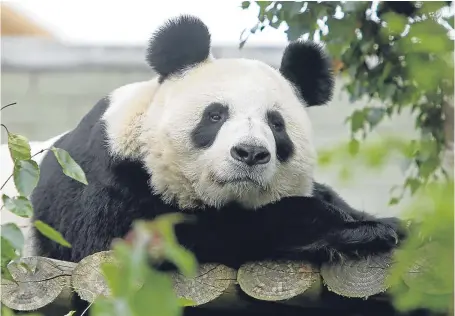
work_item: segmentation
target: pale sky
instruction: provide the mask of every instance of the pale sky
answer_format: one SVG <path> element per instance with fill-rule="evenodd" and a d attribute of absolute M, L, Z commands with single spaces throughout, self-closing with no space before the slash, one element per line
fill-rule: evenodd
<path fill-rule="evenodd" d="M 240 8 L 241 1 L 215 0 L 198 1 L 190 0 L 154 1 L 148 0 L 15 0 L 5 1 L 9 3 L 54 32 L 61 40 L 69 43 L 86 44 L 92 43 L 101 44 L 118 44 L 122 45 L 137 44 L 144 44 L 155 29 L 167 18 L 184 13 L 197 15 L 207 24 L 211 32 L 213 43 L 238 43 L 241 32 L 245 28 L 254 26 L 258 10 L 256 4 L 246 12 Z M 255 35 L 251 35 L 247 44 L 286 44 L 286 37 L 283 31 L 285 26 L 280 31 L 271 29 Z"/>

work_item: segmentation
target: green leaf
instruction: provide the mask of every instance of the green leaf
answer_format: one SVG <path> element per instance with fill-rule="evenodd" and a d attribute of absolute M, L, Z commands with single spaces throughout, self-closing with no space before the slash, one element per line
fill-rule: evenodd
<path fill-rule="evenodd" d="M 193 306 L 197 304 L 193 301 L 189 299 L 185 298 L 178 298 L 179 302 L 180 305 L 183 306 Z"/>
<path fill-rule="evenodd" d="M 360 1 L 359 2 L 353 1 L 347 1 L 342 3 L 342 11 L 346 13 L 351 12 L 355 12 L 361 10 L 366 6 L 368 6 L 368 3 L 364 3 Z"/>
<path fill-rule="evenodd" d="M 318 155 L 318 165 L 323 167 L 327 167 L 332 161 L 333 155 L 328 151 L 320 151 Z"/>
<path fill-rule="evenodd" d="M 389 205 L 395 205 L 399 203 L 399 198 L 395 197 L 391 198 L 389 201 Z"/>
<path fill-rule="evenodd" d="M 58 243 L 63 246 L 71 248 L 71 246 L 69 242 L 67 242 L 59 232 L 55 230 L 50 226 L 43 222 L 39 220 L 35 220 L 34 223 L 35 228 L 42 234 L 52 240 Z"/>
<path fill-rule="evenodd" d="M 2 308 L 1 311 L 2 309 L 1 315 L 6 316 L 15 316 L 13 311 L 8 308 L 2 304 Z"/>
<path fill-rule="evenodd" d="M 298 39 L 299 38 L 304 34 L 312 32 L 314 29 L 314 25 L 315 21 L 313 21 L 310 19 L 302 21 L 298 20 L 294 19 L 296 20 L 290 20 L 286 21 L 288 25 L 288 29 L 285 32 L 289 41 L 293 41 Z"/>
<path fill-rule="evenodd" d="M 120 279 L 119 274 L 119 267 L 115 264 L 111 262 L 105 262 L 107 263 L 102 263 L 101 268 L 101 270 L 108 286 L 113 296 L 116 296 L 120 293 L 121 287 Z"/>
<path fill-rule="evenodd" d="M 21 217 L 28 218 L 32 216 L 33 214 L 33 210 L 32 206 L 30 202 L 26 197 L 20 196 L 11 198 L 3 193 L 2 197 L 3 205 L 7 210 L 16 215 Z"/>
<path fill-rule="evenodd" d="M 17 189 L 20 195 L 27 197 L 30 195 L 37 184 L 39 179 L 39 169 L 38 165 L 35 161 L 31 160 L 19 160 L 15 162 L 14 169 L 14 182 Z"/>
<path fill-rule="evenodd" d="M 446 1 L 423 1 L 422 4 L 421 8 L 419 10 L 419 14 L 432 13 L 436 12 L 440 10 L 444 7 L 446 7 L 448 6 Z"/>
<path fill-rule="evenodd" d="M 184 275 L 188 277 L 194 277 L 197 267 L 197 262 L 192 252 L 189 251 L 183 247 L 178 245 L 167 245 L 165 248 L 165 256 L 177 266 L 180 272 Z"/>
<path fill-rule="evenodd" d="M 1 249 L 2 267 L 5 262 L 8 262 L 18 257 L 16 250 L 12 244 L 8 240 L 3 237 L 1 237 Z"/>
<path fill-rule="evenodd" d="M 338 42 L 332 41 L 328 43 L 326 47 L 331 56 L 335 59 L 340 59 L 342 55 L 346 49 L 349 49 L 349 45 L 348 44 L 343 42 Z"/>
<path fill-rule="evenodd" d="M 393 12 L 388 12 L 382 16 L 383 20 L 387 23 L 387 27 L 390 35 L 396 35 L 401 34 L 404 30 L 408 22 L 406 17 L 402 16 L 404 15 L 397 14 Z"/>
<path fill-rule="evenodd" d="M 444 26 L 431 19 L 427 19 L 413 24 L 412 25 L 407 36 L 403 40 L 400 44 L 400 49 L 407 53 L 414 52 L 439 53 L 444 52 L 453 52 L 453 42 L 447 35 L 447 31 Z M 417 42 L 413 41 L 418 38 Z"/>
<path fill-rule="evenodd" d="M 2 278 L 5 279 L 9 280 L 13 280 L 8 268 L 7 267 L 8 263 L 15 259 L 19 257 L 15 249 L 8 240 L 2 237 L 1 238 L 1 270 Z"/>
<path fill-rule="evenodd" d="M 24 244 L 24 237 L 21 230 L 19 228 L 15 223 L 9 223 L 1 225 L 1 237 L 9 241 L 9 242 L 13 247 L 21 252 L 23 248 Z"/>
<path fill-rule="evenodd" d="M 260 1 L 256 2 L 257 4 L 260 8 L 260 12 L 265 12 L 266 8 L 272 4 L 274 2 L 272 1 Z"/>
<path fill-rule="evenodd" d="M 11 157 L 14 162 L 18 160 L 27 160 L 31 159 L 31 149 L 27 138 L 21 135 L 10 133 L 8 135 L 8 146 L 10 153 Z"/>
<path fill-rule="evenodd" d="M 411 194 L 413 194 L 418 190 L 421 185 L 421 183 L 419 179 L 415 178 L 408 178 L 405 183 L 405 187 L 409 187 L 411 191 Z"/>
<path fill-rule="evenodd" d="M 2 307 L 0 315 L 5 316 L 15 316 L 14 312 L 10 309 L 6 307 L 6 306 L 2 304 Z M 26 316 L 43 316 L 42 314 L 38 313 L 27 313 L 23 315 Z"/>
<path fill-rule="evenodd" d="M 370 54 L 368 53 L 372 52 L 375 42 L 371 40 L 369 41 L 363 41 L 360 46 L 360 50 L 361 50 L 363 54 Z"/>
<path fill-rule="evenodd" d="M 131 308 L 135 315 L 179 315 L 182 308 L 179 303 L 179 301 L 173 290 L 173 283 L 171 277 L 168 275 L 148 268 L 145 278 L 143 286 L 133 297 L 130 304 Z"/>
<path fill-rule="evenodd" d="M 361 129 L 363 129 L 365 120 L 365 116 L 364 112 L 360 110 L 355 110 L 357 111 L 354 111 L 350 118 L 351 124 L 351 131 L 354 133 Z"/>
<path fill-rule="evenodd" d="M 349 181 L 352 178 L 353 174 L 352 170 L 346 166 L 342 166 L 339 171 L 338 178 L 339 176 L 339 180 L 345 183 Z"/>
<path fill-rule="evenodd" d="M 73 316 L 75 313 L 75 311 L 71 311 L 69 312 L 65 315 L 63 316 Z"/>
<path fill-rule="evenodd" d="M 1 237 L 2 253 L 2 266 L 6 261 L 10 261 L 16 258 L 17 258 L 17 256 L 16 249 L 11 244 L 8 239 Z"/>
<path fill-rule="evenodd" d="M 354 40 L 356 36 L 355 34 L 355 30 L 357 26 L 357 20 L 353 14 L 342 19 L 332 18 L 334 17 L 329 17 L 326 23 L 329 29 L 329 33 L 327 35 L 328 42 L 334 40 L 338 42 L 342 42 L 349 43 Z"/>
<path fill-rule="evenodd" d="M 452 27 L 452 30 L 455 26 L 455 20 L 453 16 L 452 16 L 450 17 L 449 17 L 445 19 L 448 24 Z"/>
<path fill-rule="evenodd" d="M 289 19 L 293 19 L 300 14 L 302 13 L 300 12 L 304 4 L 304 2 L 301 2 L 293 1 L 291 2 L 282 2 L 283 8 L 280 10 L 288 13 Z"/>
<path fill-rule="evenodd" d="M 88 183 L 84 172 L 80 166 L 74 161 L 67 151 L 63 150 L 64 149 L 52 147 L 51 149 L 62 168 L 64 174 L 71 178 L 80 182 L 87 185 Z"/>
<path fill-rule="evenodd" d="M 178 224 L 185 220 L 185 217 L 177 213 L 172 213 L 170 214 L 162 215 L 156 218 L 155 219 L 150 226 L 152 231 L 154 229 L 162 235 L 165 241 L 164 248 L 164 254 L 166 258 L 174 263 L 185 276 L 190 277 L 195 275 L 197 267 L 197 262 L 193 254 L 178 243 L 174 231 L 174 225 Z"/>
<path fill-rule="evenodd" d="M 349 153 L 353 156 L 357 154 L 359 150 L 360 144 L 358 140 L 354 138 L 352 138 L 349 143 Z"/>
<path fill-rule="evenodd" d="M 102 316 L 133 316 L 128 305 L 128 303 L 125 298 L 120 299 L 116 298 L 99 297 L 99 298 L 95 300 L 91 308 L 91 315 Z"/>
<path fill-rule="evenodd" d="M 365 117 L 371 127 L 375 127 L 383 118 L 385 114 L 385 109 L 381 108 L 373 107 L 369 108 L 365 108 L 366 115 Z"/>
<path fill-rule="evenodd" d="M 250 1 L 242 1 L 241 7 L 242 9 L 246 9 L 249 8 L 250 4 Z"/>

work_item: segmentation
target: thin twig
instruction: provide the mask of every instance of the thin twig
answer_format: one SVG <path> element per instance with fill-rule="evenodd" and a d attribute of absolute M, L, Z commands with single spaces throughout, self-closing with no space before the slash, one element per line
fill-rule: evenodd
<path fill-rule="evenodd" d="M 96 296 L 94 300 L 88 305 L 81 315 L 81 316 L 85 315 L 85 314 L 93 304 L 98 296 Z"/>
<path fill-rule="evenodd" d="M 0 190 L 2 190 L 9 180 L 10 180 L 14 173 L 10 175 L 0 188 Z"/>
<path fill-rule="evenodd" d="M 8 128 L 3 124 L 1 124 L 1 125 L 6 131 L 8 135 L 10 134 Z"/>
<path fill-rule="evenodd" d="M 11 103 L 2 107 L 1 107 L 0 111 L 10 106 L 18 104 L 16 103 L 18 102 L 14 102 L 12 103 Z"/>

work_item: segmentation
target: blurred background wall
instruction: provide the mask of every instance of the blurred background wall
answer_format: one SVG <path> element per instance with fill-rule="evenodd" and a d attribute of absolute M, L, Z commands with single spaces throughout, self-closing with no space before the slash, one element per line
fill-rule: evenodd
<path fill-rule="evenodd" d="M 87 111 L 101 98 L 116 88 L 128 83 L 150 79 L 155 75 L 144 62 L 146 39 L 127 44 L 107 42 L 69 42 L 57 36 L 59 25 L 45 27 L 18 7 L 2 1 L 1 102 L 2 106 L 12 102 L 18 103 L 3 111 L 1 119 L 11 132 L 22 134 L 32 141 L 42 141 L 73 128 Z M 337 181 L 337 167 L 327 170 L 318 170 L 318 179 L 331 184 L 351 203 L 372 213 L 388 215 L 398 211 L 392 207 L 387 206 L 391 185 L 402 183 L 403 179 L 398 163 L 393 163 L 379 174 L 369 171 L 355 170 L 361 176 L 349 185 Z M 337 79 L 335 96 L 328 106 L 307 109 L 313 121 L 315 136 L 315 142 L 318 148 L 332 146 L 349 139 L 349 127 L 343 123 L 347 116 L 357 107 L 364 106 L 366 101 L 351 103 L 347 94 L 342 92 L 342 79 Z M 276 43 L 252 42 L 239 51 L 237 41 L 214 41 L 213 54 L 217 57 L 244 57 L 262 60 L 275 67 L 279 64 L 284 45 L 283 41 Z M 414 135 L 413 118 L 405 111 L 402 115 L 382 123 L 370 137 L 375 138 L 390 134 Z M 2 145 L 7 142 L 6 134 L 2 129 L 1 140 Z M 106 28 L 101 24 L 91 26 L 95 33 L 97 28 Z M 84 26 L 84 17 L 80 18 L 80 26 Z M 151 34 L 153 28 L 146 31 Z M 129 25 L 122 26 L 127 30 Z"/>

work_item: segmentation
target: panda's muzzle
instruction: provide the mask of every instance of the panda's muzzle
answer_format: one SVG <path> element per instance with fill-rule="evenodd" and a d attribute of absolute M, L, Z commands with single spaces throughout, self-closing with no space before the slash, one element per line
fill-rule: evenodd
<path fill-rule="evenodd" d="M 231 156 L 236 160 L 241 162 L 249 166 L 259 165 L 263 164 L 267 164 L 271 159 L 271 155 L 269 151 L 263 146 L 252 145 L 246 144 L 239 144 L 232 147 L 230 151 Z"/>
<path fill-rule="evenodd" d="M 236 184 L 247 183 L 252 184 L 258 187 L 264 187 L 264 184 L 261 183 L 253 178 L 249 177 L 239 177 L 224 179 L 217 178 L 216 176 L 212 175 L 212 180 L 219 185 L 223 186 L 229 184 Z"/>

